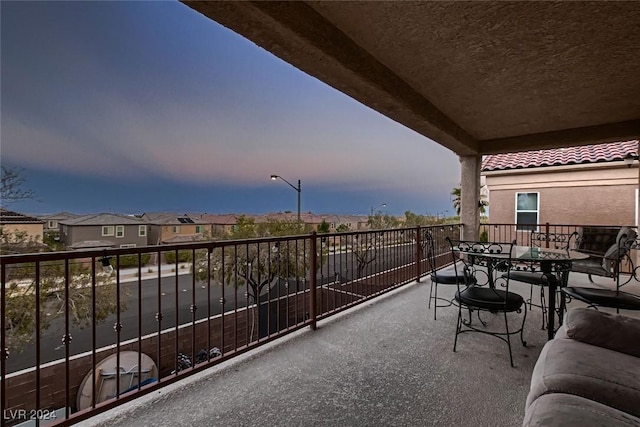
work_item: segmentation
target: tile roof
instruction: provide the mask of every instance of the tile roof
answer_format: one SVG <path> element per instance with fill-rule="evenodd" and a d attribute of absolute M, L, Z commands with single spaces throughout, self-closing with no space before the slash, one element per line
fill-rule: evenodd
<path fill-rule="evenodd" d="M 37 217 L 43 220 L 60 220 L 76 218 L 80 216 L 82 216 L 81 215 L 68 212 L 64 211 L 56 213 L 50 214 L 37 215 Z"/>
<path fill-rule="evenodd" d="M 107 225 L 120 225 L 137 224 L 141 225 L 147 223 L 137 217 L 118 214 L 103 213 L 101 214 L 93 214 L 85 215 L 61 221 L 58 222 L 65 225 L 84 226 Z"/>
<path fill-rule="evenodd" d="M 102 248 L 110 248 L 116 245 L 112 242 L 99 240 L 89 240 L 85 241 L 78 242 L 70 246 L 71 249 L 81 249 Z"/>
<path fill-rule="evenodd" d="M 194 242 L 203 241 L 207 240 L 201 232 L 196 234 L 182 235 L 177 235 L 167 239 L 162 240 L 162 243 L 167 244 Z"/>
<path fill-rule="evenodd" d="M 224 225 L 235 225 L 237 222 L 237 215 L 233 214 L 203 214 L 201 217 L 202 221 L 209 224 Z"/>
<path fill-rule="evenodd" d="M 627 154 L 636 154 L 638 150 L 638 140 L 632 140 L 619 142 L 544 150 L 490 155 L 483 160 L 482 171 L 506 170 L 579 164 L 622 161 Z"/>
<path fill-rule="evenodd" d="M 12 211 L 6 209 L 0 208 L 0 224 L 6 224 L 11 223 L 16 224 L 26 224 L 24 223 L 41 224 L 45 222 L 36 218 Z"/>

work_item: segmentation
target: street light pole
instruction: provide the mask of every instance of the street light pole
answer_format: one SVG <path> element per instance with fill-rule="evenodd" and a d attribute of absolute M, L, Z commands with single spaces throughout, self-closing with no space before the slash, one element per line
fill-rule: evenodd
<path fill-rule="evenodd" d="M 373 217 L 374 213 L 374 209 L 376 209 L 380 207 L 386 207 L 387 205 L 388 204 L 385 203 L 381 204 L 377 206 L 371 208 L 371 215 L 369 215 Z"/>
<path fill-rule="evenodd" d="M 297 187 L 292 184 L 284 178 L 282 176 L 276 175 L 271 175 L 270 179 L 274 180 L 281 179 L 297 192 L 297 221 L 299 228 L 301 225 L 301 181 L 299 178 Z"/>

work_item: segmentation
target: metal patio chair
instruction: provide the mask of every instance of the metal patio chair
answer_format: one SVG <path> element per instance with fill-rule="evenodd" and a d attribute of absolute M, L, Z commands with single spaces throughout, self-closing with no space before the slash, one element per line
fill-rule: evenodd
<path fill-rule="evenodd" d="M 602 264 L 616 272 L 616 276 L 615 289 L 608 289 L 585 287 L 581 287 L 567 286 L 561 290 L 570 297 L 585 303 L 590 307 L 597 309 L 599 307 L 615 308 L 617 313 L 621 310 L 640 310 L 640 296 L 633 293 L 622 291 L 621 288 L 633 280 L 640 282 L 640 266 L 634 266 L 632 251 L 636 251 L 640 250 L 640 239 L 632 229 L 632 232 L 619 238 L 616 248 L 607 252 L 608 257 L 603 258 Z M 620 270 L 624 259 L 630 264 L 630 271 L 629 278 L 623 281 Z"/>
<path fill-rule="evenodd" d="M 620 264 L 624 257 L 618 257 L 618 246 L 623 247 L 626 240 L 634 240 L 637 236 L 637 232 L 628 227 L 620 227 L 616 234 L 616 229 L 609 227 L 605 228 L 589 227 L 584 227 L 577 250 L 590 255 L 588 259 L 574 262 L 570 271 L 587 274 L 590 281 L 593 282 L 592 276 L 598 276 L 610 278 L 617 282 L 618 278 Z M 601 242 L 606 242 L 606 246 L 602 246 Z"/>
<path fill-rule="evenodd" d="M 436 260 L 435 242 L 432 233 L 428 230 L 424 230 L 422 237 L 422 247 L 428 261 L 430 273 L 430 291 L 428 305 L 429 310 L 433 299 L 433 304 L 434 320 L 437 320 L 437 308 L 450 307 L 453 303 L 453 299 L 442 298 L 438 296 L 438 285 L 455 285 L 466 282 L 463 273 L 458 274 L 457 270 L 442 271 L 438 271 L 438 266 Z M 454 256 L 452 260 L 453 264 L 459 261 Z M 474 276 L 469 279 L 475 281 Z"/>
<path fill-rule="evenodd" d="M 510 364 L 514 368 L 510 336 L 519 333 L 522 344 L 526 347 L 523 333 L 527 310 L 524 299 L 521 295 L 509 291 L 509 273 L 512 267 L 512 255 L 515 242 L 509 243 L 496 243 L 461 241 L 453 241 L 447 238 L 451 246 L 452 253 L 460 253 L 465 264 L 462 272 L 466 279 L 464 283 L 458 283 L 458 289 L 455 295 L 455 300 L 459 308 L 455 336 L 453 351 L 457 348 L 458 335 L 467 332 L 477 332 L 493 336 L 500 339 L 506 343 L 509 350 Z M 502 313 L 504 318 L 504 330 L 486 330 L 487 323 L 482 320 L 480 316 L 481 311 L 494 315 Z M 475 269 L 474 265 L 486 266 L 491 275 L 505 274 L 498 278 L 491 277 L 488 284 L 481 286 L 476 281 L 470 280 Z M 520 327 L 513 331 L 509 330 L 508 313 L 522 313 L 524 306 L 524 313 Z M 476 311 L 481 325 L 473 325 L 470 317 L 468 321 L 462 318 L 462 309 L 467 309 L 471 312 Z M 454 265 L 457 274 L 458 267 Z"/>

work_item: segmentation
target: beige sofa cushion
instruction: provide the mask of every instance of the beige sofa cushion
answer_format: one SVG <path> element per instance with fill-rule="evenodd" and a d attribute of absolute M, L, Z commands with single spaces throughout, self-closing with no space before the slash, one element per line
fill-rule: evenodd
<path fill-rule="evenodd" d="M 565 393 L 583 397 L 612 407 L 640 418 L 640 361 L 637 357 L 570 339 L 555 339 L 546 343 L 534 368 L 531 383 L 531 387 L 526 404 L 527 408 L 540 396 L 551 393 Z"/>
<path fill-rule="evenodd" d="M 575 395 L 560 393 L 556 393 L 541 396 L 527 409 L 523 423 L 524 427 L 544 426 L 551 427 L 580 427 L 587 426 L 626 427 L 631 426 L 640 427 L 640 419 L 626 413 L 610 407 Z"/>
<path fill-rule="evenodd" d="M 640 358 L 640 319 L 608 313 L 586 308 L 578 308 L 568 311 L 563 327 L 556 334 L 556 338 L 568 338 L 635 356 Z"/>

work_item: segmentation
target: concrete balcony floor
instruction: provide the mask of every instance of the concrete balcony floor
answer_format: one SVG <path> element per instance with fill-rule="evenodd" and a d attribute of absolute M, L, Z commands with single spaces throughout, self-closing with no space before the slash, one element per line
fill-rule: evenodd
<path fill-rule="evenodd" d="M 438 308 L 438 320 L 433 320 L 433 310 L 427 310 L 430 280 L 421 281 L 320 323 L 317 331 L 304 330 L 171 386 L 84 422 L 84 426 L 252 426 L 512 426 L 521 425 L 533 367 L 546 339 L 546 331 L 541 329 L 541 310 L 535 307 L 527 313 L 525 336 L 528 346 L 524 348 L 516 335 L 512 341 L 515 368 L 510 367 L 507 344 L 491 336 L 472 333 L 459 336 L 457 353 L 452 351 L 457 307 Z M 591 286 L 584 275 L 573 273 L 570 280 L 573 286 Z M 528 298 L 529 286 L 512 282 L 512 289 Z M 492 324 L 500 324 L 502 317 L 484 313 L 483 319 Z M 439 294 L 448 297 L 453 296 L 454 286 L 440 286 Z M 596 278 L 601 287 L 614 283 L 610 279 Z M 534 302 L 537 298 L 539 288 L 534 288 Z M 582 304 L 573 301 L 568 308 Z"/>

